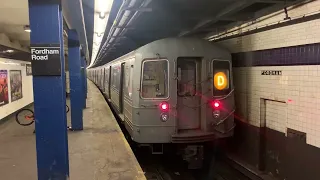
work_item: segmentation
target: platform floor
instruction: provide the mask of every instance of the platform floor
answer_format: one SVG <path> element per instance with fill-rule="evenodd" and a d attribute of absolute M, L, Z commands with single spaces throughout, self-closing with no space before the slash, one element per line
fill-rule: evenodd
<path fill-rule="evenodd" d="M 87 107 L 84 111 L 84 131 L 68 132 L 69 148 L 70 180 L 131 180 L 138 179 L 145 180 L 144 174 L 124 136 L 111 111 L 100 92 L 92 82 L 88 81 L 88 90 Z M 0 125 L 0 179 L 7 180 L 21 180 L 19 179 L 33 180 L 37 179 L 36 157 L 35 136 L 33 133 L 34 125 L 26 127 L 20 126 L 15 122 L 14 116 L 10 120 Z M 70 124 L 70 111 L 68 114 L 68 124 Z"/>

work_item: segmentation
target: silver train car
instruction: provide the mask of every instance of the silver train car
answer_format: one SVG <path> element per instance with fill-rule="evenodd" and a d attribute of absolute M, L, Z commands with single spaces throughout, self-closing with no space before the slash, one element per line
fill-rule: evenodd
<path fill-rule="evenodd" d="M 174 144 L 185 145 L 185 150 L 191 150 L 194 158 L 201 156 L 202 146 L 198 143 L 209 142 L 221 138 L 233 136 L 234 125 L 234 89 L 232 75 L 231 54 L 225 50 L 205 40 L 189 38 L 167 38 L 150 43 L 137 49 L 102 66 L 88 69 L 88 78 L 94 82 L 100 89 L 118 114 L 125 127 L 131 136 L 132 140 L 140 144 L 150 145 L 153 153 L 162 152 L 164 144 Z"/>

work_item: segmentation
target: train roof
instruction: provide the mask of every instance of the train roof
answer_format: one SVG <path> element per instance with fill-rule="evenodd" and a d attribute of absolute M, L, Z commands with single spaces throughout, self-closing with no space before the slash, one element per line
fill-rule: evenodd
<path fill-rule="evenodd" d="M 142 53 L 149 50 L 150 49 L 165 48 L 169 50 L 176 49 L 176 47 L 197 48 L 202 48 L 207 50 L 208 51 L 223 53 L 229 53 L 227 50 L 208 41 L 203 39 L 198 38 L 182 37 L 178 37 L 176 38 L 166 38 L 157 40 L 147 44 L 118 58 L 111 61 L 99 67 L 103 67 L 110 63 L 115 62 L 121 59 L 126 59 L 130 57 L 135 55 L 137 53 Z"/>

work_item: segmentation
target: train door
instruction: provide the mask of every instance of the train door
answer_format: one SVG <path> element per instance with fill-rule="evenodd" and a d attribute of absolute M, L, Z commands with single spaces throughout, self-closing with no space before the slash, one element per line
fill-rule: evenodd
<path fill-rule="evenodd" d="M 178 130 L 184 130 L 199 129 L 200 127 L 201 113 L 200 115 L 201 109 L 201 97 L 196 95 L 198 90 L 199 92 L 201 88 L 198 82 L 201 80 L 201 58 L 187 58 L 181 57 L 177 59 L 178 84 L 177 85 L 178 92 L 177 90 L 177 102 L 178 124 Z"/>
<path fill-rule="evenodd" d="M 119 95 L 120 93 L 119 102 L 119 109 L 120 113 L 123 113 L 123 91 L 124 87 L 123 89 L 124 85 L 123 87 L 125 81 L 124 80 L 125 63 L 121 63 L 121 67 L 120 82 L 120 86 Z"/>

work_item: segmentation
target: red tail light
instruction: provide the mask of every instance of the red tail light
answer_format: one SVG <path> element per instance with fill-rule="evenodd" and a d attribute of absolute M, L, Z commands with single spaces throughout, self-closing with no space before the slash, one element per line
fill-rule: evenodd
<path fill-rule="evenodd" d="M 165 102 L 161 102 L 163 103 L 160 103 L 160 110 L 164 111 L 168 111 L 169 107 L 169 104 Z"/>
<path fill-rule="evenodd" d="M 214 108 L 215 109 L 219 109 L 221 105 L 220 101 L 212 101 L 211 105 L 213 109 Z"/>

